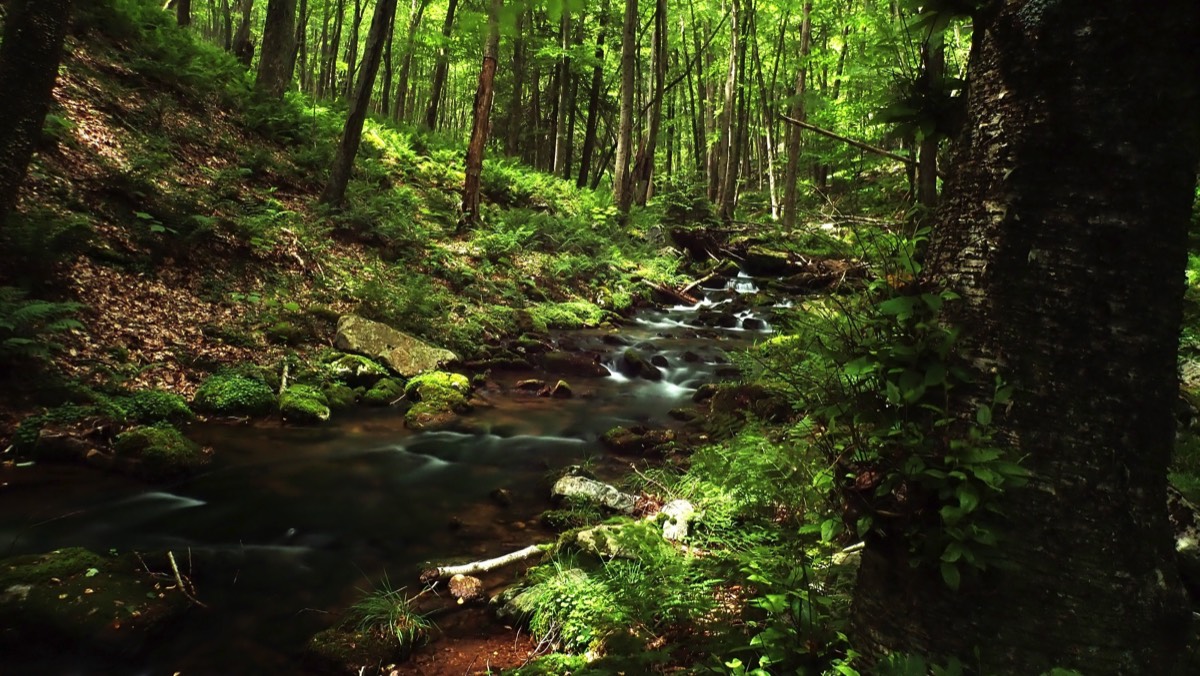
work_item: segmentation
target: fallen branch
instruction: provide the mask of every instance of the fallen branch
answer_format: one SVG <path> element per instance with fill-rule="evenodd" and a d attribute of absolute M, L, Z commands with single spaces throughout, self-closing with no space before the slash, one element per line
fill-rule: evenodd
<path fill-rule="evenodd" d="M 688 294 L 693 290 L 701 285 L 717 276 L 717 272 L 713 272 L 688 284 L 681 289 L 681 293 Z"/>
<path fill-rule="evenodd" d="M 780 115 L 781 119 L 788 123 L 850 145 L 857 148 L 911 165 L 915 165 L 916 161 L 912 158 L 896 154 L 878 147 L 837 134 L 833 132 L 800 120 L 784 115 Z"/>
<path fill-rule="evenodd" d="M 181 592 L 194 604 L 202 608 L 207 608 L 207 605 L 197 599 L 188 589 L 184 582 L 172 551 L 168 551 L 168 559 L 174 575 L 175 580 Z"/>
<path fill-rule="evenodd" d="M 421 582 L 426 584 L 458 575 L 473 575 L 490 571 L 540 554 L 548 549 L 550 545 L 531 545 L 520 550 L 499 557 L 453 566 L 444 566 L 428 569 L 422 572 L 420 576 Z"/>
<path fill-rule="evenodd" d="M 692 305 L 697 304 L 700 300 L 684 292 L 681 292 L 646 280 L 642 280 L 645 284 L 655 291 L 675 300 L 681 304 Z"/>

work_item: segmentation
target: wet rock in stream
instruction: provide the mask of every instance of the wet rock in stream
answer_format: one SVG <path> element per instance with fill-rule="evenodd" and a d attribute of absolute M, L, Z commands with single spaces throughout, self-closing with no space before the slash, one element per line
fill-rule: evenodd
<path fill-rule="evenodd" d="M 547 371 L 554 373 L 560 373 L 565 375 L 587 377 L 608 377 L 611 373 L 599 360 L 597 356 L 589 354 L 581 354 L 557 351 L 541 355 L 541 365 Z"/>
<path fill-rule="evenodd" d="M 623 352 L 618 364 L 618 368 L 622 374 L 630 378 L 642 378 L 653 381 L 660 381 L 663 377 L 662 371 L 649 360 L 636 348 L 628 348 Z"/>
<path fill-rule="evenodd" d="M 653 451 L 662 452 L 676 441 L 676 433 L 669 429 L 653 429 L 642 426 L 614 427 L 603 434 L 600 441 L 615 452 L 629 454 L 641 454 Z"/>

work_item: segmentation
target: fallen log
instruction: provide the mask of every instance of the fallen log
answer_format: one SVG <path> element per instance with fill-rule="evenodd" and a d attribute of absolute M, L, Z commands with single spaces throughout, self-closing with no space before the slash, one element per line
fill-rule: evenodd
<path fill-rule="evenodd" d="M 443 579 L 451 578 L 457 575 L 474 575 L 491 571 L 538 555 L 548 550 L 550 546 L 548 543 L 541 545 L 531 545 L 520 550 L 495 558 L 477 561 L 459 565 L 443 566 L 427 569 L 420 574 L 420 582 L 427 584 Z"/>
<path fill-rule="evenodd" d="M 699 299 L 686 293 L 661 285 L 651 282 L 647 280 L 643 280 L 644 283 L 656 292 L 674 300 L 679 303 L 685 305 L 694 305 L 698 303 Z"/>

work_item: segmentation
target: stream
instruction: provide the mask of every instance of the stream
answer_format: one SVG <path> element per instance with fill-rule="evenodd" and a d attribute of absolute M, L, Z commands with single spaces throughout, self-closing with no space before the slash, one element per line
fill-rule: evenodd
<path fill-rule="evenodd" d="M 560 375 L 541 372 L 496 372 L 479 394 L 489 403 L 465 417 L 463 431 L 414 433 L 404 428 L 403 415 L 395 410 L 361 410 L 339 415 L 325 427 L 253 426 L 201 423 L 187 429 L 189 437 L 216 450 L 214 462 L 206 472 L 174 484 L 150 486 L 132 479 L 75 466 L 39 465 L 0 474 L 0 557 L 81 545 L 99 553 L 172 550 L 208 609 L 192 608 L 130 662 L 64 650 L 39 662 L 17 665 L 6 659 L 2 673 L 20 665 L 20 673 L 265 673 L 284 670 L 295 674 L 304 642 L 383 578 L 416 593 L 415 572 L 424 562 L 493 556 L 554 537 L 537 523 L 538 514 L 549 507 L 548 488 L 557 470 L 581 462 L 627 465 L 629 459 L 611 458 L 597 439 L 616 425 L 679 426 L 667 412 L 689 404 L 697 386 L 736 376 L 725 355 L 769 334 L 769 310 L 722 310 L 722 306 L 757 291 L 752 279 L 740 276 L 722 289 L 706 290 L 699 305 L 642 310 L 617 331 L 558 331 L 553 339 L 565 349 L 603 354 L 612 375 L 606 378 L 565 377 L 576 392 L 571 399 L 540 398 L 514 389 L 521 379 L 538 378 L 553 383 Z M 628 346 L 668 360 L 660 382 L 622 376 L 615 366 Z M 491 494 L 502 487 L 511 493 L 512 504 L 502 505 Z"/>

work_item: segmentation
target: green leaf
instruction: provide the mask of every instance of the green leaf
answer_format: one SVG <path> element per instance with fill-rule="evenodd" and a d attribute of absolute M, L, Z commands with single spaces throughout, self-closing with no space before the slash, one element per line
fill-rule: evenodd
<path fill-rule="evenodd" d="M 992 421 L 992 410 L 990 406 L 985 405 L 981 405 L 977 411 L 976 416 L 977 422 L 982 426 L 986 427 L 990 425 Z"/>
<path fill-rule="evenodd" d="M 94 567 L 89 567 L 85 573 L 85 577 L 90 578 L 95 576 L 99 574 L 100 570 Z"/>
<path fill-rule="evenodd" d="M 927 387 L 932 387 L 940 385 L 945 382 L 947 374 L 947 370 L 944 364 L 937 362 L 930 365 L 926 371 L 924 382 Z"/>
<path fill-rule="evenodd" d="M 957 566 L 951 563 L 943 562 L 940 567 L 942 576 L 947 586 L 956 591 L 960 588 L 961 576 Z"/>

